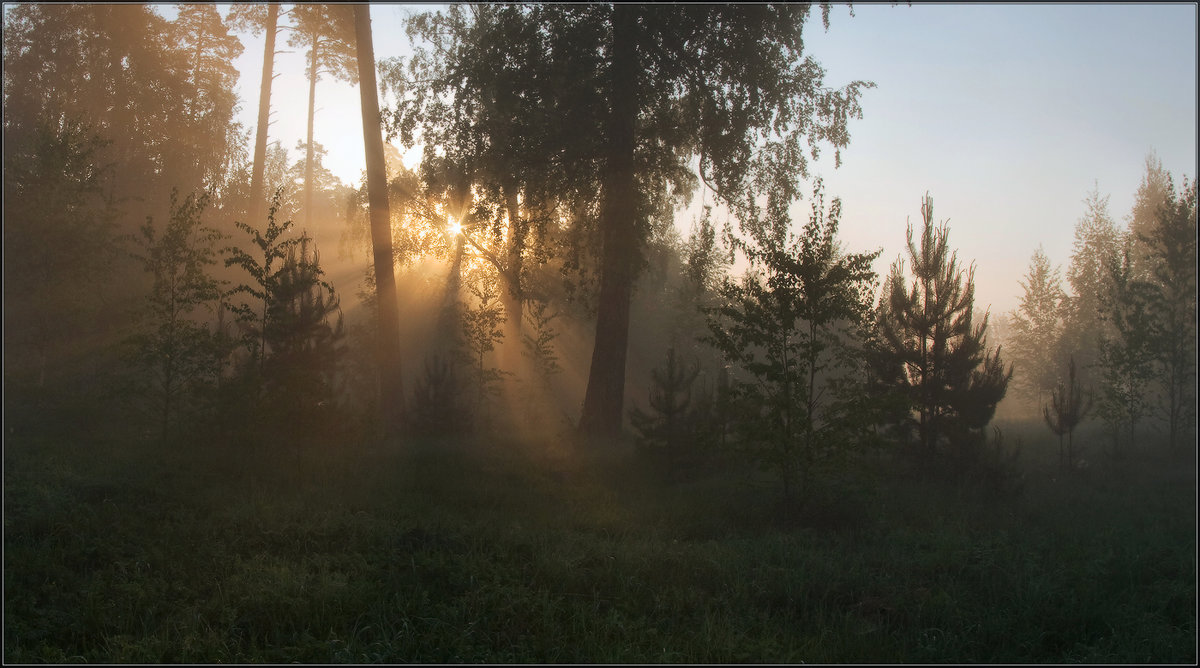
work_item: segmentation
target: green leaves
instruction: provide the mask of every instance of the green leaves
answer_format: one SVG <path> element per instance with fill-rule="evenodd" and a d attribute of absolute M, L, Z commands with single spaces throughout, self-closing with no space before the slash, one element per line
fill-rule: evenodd
<path fill-rule="evenodd" d="M 733 383 L 732 392 L 745 409 L 738 426 L 741 444 L 780 473 L 788 493 L 798 464 L 809 467 L 828 450 L 845 444 L 862 423 L 842 419 L 859 388 L 845 380 L 859 375 L 861 355 L 853 353 L 865 327 L 875 275 L 870 266 L 878 253 L 845 254 L 835 238 L 842 208 L 836 198 L 825 214 L 823 188 L 819 180 L 813 194 L 812 214 L 801 235 L 792 236 L 784 219 L 743 221 L 744 239 L 731 238 L 731 244 L 748 258 L 751 268 L 738 283 L 727 279 L 718 290 L 723 303 L 708 310 L 709 340 L 742 377 Z M 774 209 L 771 215 L 782 216 L 781 209 Z"/>

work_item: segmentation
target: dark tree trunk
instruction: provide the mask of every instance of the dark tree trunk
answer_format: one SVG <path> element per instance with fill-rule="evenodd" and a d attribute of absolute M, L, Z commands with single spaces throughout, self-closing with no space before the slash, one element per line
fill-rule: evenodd
<path fill-rule="evenodd" d="M 254 155 L 253 160 L 248 216 L 250 224 L 257 225 L 265 197 L 263 187 L 271 89 L 273 78 L 273 64 L 278 17 L 279 5 L 269 3 L 265 32 L 264 57 Z"/>
<path fill-rule="evenodd" d="M 587 388 L 579 428 L 582 434 L 592 436 L 616 436 L 621 430 L 631 300 L 638 241 L 636 219 L 638 212 L 634 167 L 635 136 L 638 105 L 636 89 L 637 70 L 635 37 L 636 23 L 635 8 L 617 3 L 613 8 L 612 62 L 609 71 L 610 112 L 607 131 L 610 148 L 603 185 L 603 202 L 600 217 L 603 239 L 600 288 L 595 341 Z"/>
<path fill-rule="evenodd" d="M 380 407 L 387 435 L 397 434 L 404 420 L 403 386 L 401 369 L 399 314 L 391 236 L 390 213 L 387 191 L 385 162 L 378 100 L 369 5 L 354 5 L 356 43 L 370 217 L 378 309 L 378 359 L 380 367 Z"/>

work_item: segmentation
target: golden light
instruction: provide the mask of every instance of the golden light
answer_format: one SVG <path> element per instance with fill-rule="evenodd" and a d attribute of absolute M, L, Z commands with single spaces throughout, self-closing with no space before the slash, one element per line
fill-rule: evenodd
<path fill-rule="evenodd" d="M 451 235 L 459 235 L 462 231 L 462 227 L 461 223 L 450 217 L 447 224 L 446 229 Z"/>

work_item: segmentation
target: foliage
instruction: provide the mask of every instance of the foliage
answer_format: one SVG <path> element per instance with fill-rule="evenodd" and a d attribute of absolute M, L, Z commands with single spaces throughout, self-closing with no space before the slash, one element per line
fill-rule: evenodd
<path fill-rule="evenodd" d="M 243 332 L 242 340 L 249 354 L 249 365 L 244 371 L 252 381 L 251 400 L 260 419 L 273 427 L 282 427 L 293 435 L 303 434 L 310 437 L 320 428 L 327 428 L 336 413 L 335 392 L 344 331 L 339 301 L 331 284 L 324 280 L 317 252 L 309 250 L 312 240 L 307 235 L 283 237 L 292 226 L 291 220 L 279 225 L 275 220 L 280 196 L 277 192 L 269 212 L 265 233 L 245 223 L 236 223 L 249 237 L 262 259 L 236 247 L 229 248 L 225 266 L 239 266 L 249 274 L 252 282 L 239 284 L 229 295 L 244 294 L 251 298 L 231 307 Z"/>
<path fill-rule="evenodd" d="M 1028 272 L 1020 283 L 1024 293 L 1018 310 L 1010 316 L 1013 333 L 1012 355 L 1017 372 L 1016 381 L 1040 407 L 1044 394 L 1053 390 L 1059 383 L 1059 360 L 1063 331 L 1065 294 L 1061 286 L 1061 280 L 1058 268 L 1051 269 L 1049 260 L 1040 246 L 1032 257 Z"/>
<path fill-rule="evenodd" d="M 531 331 L 523 335 L 523 353 L 532 363 L 541 382 L 548 385 L 552 378 L 560 374 L 562 370 L 558 362 L 559 358 L 554 349 L 554 342 L 558 335 L 551 323 L 560 315 L 556 312 L 547 314 L 549 302 L 542 300 L 526 300 L 525 305 L 525 316 Z"/>
<path fill-rule="evenodd" d="M 94 342 L 97 336 L 119 325 L 104 312 L 111 311 L 112 290 L 105 278 L 120 274 L 113 207 L 104 195 L 104 185 L 111 168 L 102 161 L 106 143 L 86 125 L 68 120 L 57 126 L 40 123 L 31 135 L 5 133 L 3 254 L 4 262 L 4 314 L 5 378 L 44 388 L 57 368 L 73 368 L 82 342 Z"/>
<path fill-rule="evenodd" d="M 508 373 L 488 363 L 488 356 L 503 339 L 502 325 L 506 319 L 498 299 L 498 286 L 488 273 L 479 269 L 469 272 L 466 283 L 467 290 L 474 300 L 461 311 L 463 338 L 470 360 L 474 392 L 474 409 L 482 419 L 487 420 L 487 404 L 501 393 L 500 384 Z"/>
<path fill-rule="evenodd" d="M 309 250 L 310 238 L 303 234 L 297 244 L 288 246 L 282 265 L 272 278 L 265 325 L 264 339 L 271 352 L 263 364 L 266 389 L 276 414 L 297 433 L 312 435 L 323 425 L 322 415 L 334 413 L 337 373 L 343 349 L 344 328 L 339 299 L 330 283 L 324 280 L 317 250 Z"/>
<path fill-rule="evenodd" d="M 109 142 L 98 163 L 114 165 L 103 186 L 112 203 L 120 202 L 134 220 L 146 205 L 138 202 L 147 192 L 166 192 L 169 185 L 189 189 L 217 187 L 239 148 L 241 134 L 231 122 L 236 98 L 230 60 L 241 48 L 235 38 L 229 37 L 214 8 L 197 5 L 183 10 L 174 23 L 163 18 L 153 4 L 25 4 L 8 8 L 4 14 L 4 121 L 6 145 L 17 136 L 32 132 L 38 123 L 58 126 L 70 119 L 88 119 L 92 132 Z"/>
<path fill-rule="evenodd" d="M 858 93 L 870 83 L 854 82 L 839 91 L 822 87 L 823 70 L 810 58 L 802 57 L 801 32 L 809 6 L 764 6 L 745 12 L 742 8 L 614 5 L 510 5 L 453 7 L 446 13 L 417 15 L 408 26 L 417 51 L 411 62 L 390 61 L 382 78 L 397 98 L 388 126 L 408 146 L 425 142 L 424 178 L 449 192 L 451 203 L 479 193 L 482 208 L 509 209 L 510 240 L 524 239 L 525 221 L 509 204 L 520 194 L 533 212 L 558 211 L 571 225 L 565 238 L 586 252 L 563 252 L 565 270 L 598 268 L 596 343 L 580 429 L 590 433 L 612 433 L 620 428 L 631 295 L 649 230 L 675 205 L 685 201 L 700 181 L 689 165 L 699 157 L 699 175 L 728 202 L 748 202 L 771 188 L 794 200 L 795 178 L 806 174 L 805 141 L 814 154 L 825 141 L 839 149 L 848 142 L 847 119 L 860 115 Z M 512 261 L 502 267 L 509 275 L 520 276 Z"/>
<path fill-rule="evenodd" d="M 423 372 L 414 385 L 411 411 L 411 427 L 414 433 L 420 436 L 448 436 L 470 432 L 472 425 L 472 407 L 465 402 L 466 390 L 456 371 L 458 365 L 444 357 L 434 354 L 425 358 Z"/>
<path fill-rule="evenodd" d="M 1178 194 L 1168 174 L 1162 204 L 1148 230 L 1137 234 L 1140 247 L 1144 248 L 1149 272 L 1148 304 L 1159 383 L 1168 425 L 1169 445 L 1174 449 L 1195 425 L 1197 246 L 1196 181 L 1190 183 L 1185 179 Z"/>
<path fill-rule="evenodd" d="M 681 359 L 674 347 L 669 347 L 664 365 L 652 370 L 652 381 L 648 393 L 648 401 L 651 414 L 636 407 L 630 411 L 630 419 L 635 429 L 640 433 L 639 444 L 653 455 L 661 456 L 666 467 L 673 472 L 685 465 L 685 459 L 699 450 L 700 429 L 703 425 L 697 410 L 701 402 L 693 402 L 692 387 L 700 371 L 700 364 L 695 360 Z"/>
<path fill-rule="evenodd" d="M 882 292 L 877 320 L 880 335 L 876 374 L 883 384 L 905 398 L 910 409 L 899 427 L 910 435 L 914 432 L 924 453 L 933 454 L 948 444 L 956 454 L 972 456 L 983 439 L 983 431 L 1005 393 L 1013 369 L 1004 370 L 999 348 L 992 350 L 986 347 L 987 314 L 978 325 L 973 324 L 974 267 L 965 272 L 959 268 L 956 252 L 949 251 L 947 226 L 934 227 L 932 220 L 932 198 L 926 195 L 922 202 L 923 228 L 919 243 L 915 242 L 911 224 L 906 232 L 913 284 L 911 290 L 906 287 L 904 263 L 897 259 Z"/>
<path fill-rule="evenodd" d="M 1089 392 L 1086 396 L 1077 379 L 1076 366 L 1072 356 L 1068 364 L 1067 382 L 1059 381 L 1057 387 L 1052 391 L 1050 404 L 1043 406 L 1043 417 L 1048 427 L 1059 437 L 1059 467 L 1070 469 L 1075 466 L 1076 456 L 1073 439 L 1075 429 L 1091 410 L 1093 398 Z M 1068 439 L 1065 451 L 1062 438 L 1065 434 Z"/>
<path fill-rule="evenodd" d="M 744 221 L 745 240 L 731 238 L 733 246 L 744 253 L 752 266 L 739 283 L 726 279 L 720 289 L 721 305 L 709 310 L 709 340 L 742 375 L 731 384 L 735 399 L 747 412 L 736 421 L 740 445 L 779 475 L 786 495 L 791 495 L 797 472 L 806 475 L 821 460 L 853 443 L 862 423 L 853 416 L 854 397 L 861 394 L 850 380 L 861 369 L 853 346 L 869 311 L 870 292 L 875 275 L 869 267 L 878 253 L 845 254 L 835 238 L 841 213 L 841 201 L 835 198 L 827 216 L 823 209 L 823 193 L 819 181 L 813 196 L 812 215 L 799 236 L 789 232 L 785 203 L 773 196 L 768 219 Z"/>
<path fill-rule="evenodd" d="M 238 247 L 234 246 L 227 249 L 226 267 L 238 266 L 248 273 L 253 282 L 249 284 L 238 284 L 229 295 L 244 294 L 258 301 L 257 305 L 245 301 L 231 307 L 243 332 L 243 341 L 259 373 L 264 371 L 268 345 L 268 335 L 272 314 L 271 309 L 280 263 L 285 261 L 291 248 L 301 242 L 298 237 L 281 238 L 292 226 L 291 220 L 277 224 L 277 214 L 280 204 L 281 190 L 276 190 L 269 212 L 265 234 L 249 224 L 238 222 L 236 226 L 249 236 L 252 244 L 261 254 L 262 260 Z"/>
<path fill-rule="evenodd" d="M 1072 351 L 1076 358 L 1081 379 L 1084 385 L 1099 385 L 1096 369 L 1100 355 L 1099 340 L 1107 334 L 1106 325 L 1100 318 L 1101 304 L 1110 290 L 1111 276 L 1108 267 L 1120 258 L 1120 235 L 1108 209 L 1108 196 L 1101 197 L 1097 186 L 1089 194 L 1085 201 L 1086 211 L 1076 224 L 1071 261 L 1066 274 L 1072 293 L 1065 303 L 1067 312 L 1062 349 Z"/>
<path fill-rule="evenodd" d="M 1127 239 L 1119 262 L 1113 261 L 1108 265 L 1110 279 L 1109 290 L 1101 304 L 1101 320 L 1108 326 L 1100 339 L 1100 354 L 1097 366 L 1100 372 L 1100 390 L 1098 408 L 1113 430 L 1114 448 L 1120 441 L 1120 429 L 1127 427 L 1130 446 L 1136 442 L 1137 425 L 1148 413 L 1153 400 L 1148 391 L 1155 373 L 1152 322 L 1150 315 L 1150 285 L 1136 278 L 1132 257 L 1132 243 Z"/>
<path fill-rule="evenodd" d="M 196 319 L 206 310 L 213 312 L 221 305 L 214 306 L 222 296 L 221 283 L 209 274 L 209 266 L 216 264 L 216 243 L 225 236 L 202 223 L 201 217 L 208 203 L 208 195 L 189 195 L 180 203 L 174 190 L 171 196 L 171 217 L 160 236 L 151 218 L 143 225 L 140 237 L 134 238 L 141 252 L 135 256 L 153 280 L 145 308 L 144 330 L 131 339 L 136 363 L 149 374 L 148 396 L 156 407 L 161 440 L 165 442 L 169 437 L 177 415 L 188 410 L 187 402 L 207 387 L 215 386 L 232 345 L 219 329 L 213 330 L 208 322 Z"/>
<path fill-rule="evenodd" d="M 239 75 L 234 61 L 244 52 L 241 42 L 223 21 L 214 4 L 181 4 L 169 35 L 187 60 L 187 72 L 192 91 L 184 106 L 184 115 L 197 129 L 188 135 L 187 151 L 204 169 L 201 182 L 211 188 L 219 184 L 231 165 L 245 160 L 244 140 L 240 136 L 240 126 L 232 122 L 238 100 L 235 91 Z M 223 141 L 210 141 L 218 137 Z"/>

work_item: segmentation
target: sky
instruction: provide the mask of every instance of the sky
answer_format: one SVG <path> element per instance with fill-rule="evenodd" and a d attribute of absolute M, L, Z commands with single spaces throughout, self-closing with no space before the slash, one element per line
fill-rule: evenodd
<path fill-rule="evenodd" d="M 1145 170 L 1145 158 L 1152 150 L 1178 183 L 1197 174 L 1197 8 L 1195 4 L 931 4 L 893 5 L 884 3 L 834 7 L 827 32 L 815 10 L 804 30 L 805 50 L 826 68 L 825 85 L 838 88 L 856 79 L 877 84 L 862 94 L 863 119 L 850 122 L 850 141 L 836 170 L 830 146 L 810 168 L 810 178 L 823 177 L 827 201 L 840 196 L 844 207 L 839 234 L 848 252 L 884 249 L 875 267 L 882 277 L 904 248 L 906 224 L 920 225 L 920 199 L 927 192 L 933 197 L 935 220 L 949 223 L 951 244 L 963 262 L 976 264 L 976 305 L 999 315 L 1017 307 L 1031 256 L 1040 244 L 1055 266 L 1069 263 L 1075 225 L 1084 211 L 1083 201 L 1094 186 L 1109 197 L 1109 212 L 1123 225 Z M 358 89 L 325 78 L 318 82 L 314 139 L 329 149 L 326 164 L 344 182 L 358 184 L 364 167 Z M 305 137 L 307 98 L 302 48 L 276 57 L 270 141 L 280 140 L 296 160 L 295 143 Z M 376 60 L 410 53 L 402 17 L 432 6 L 374 4 L 371 9 Z M 263 50 L 262 37 L 241 36 L 247 49 L 238 60 L 242 123 L 254 129 Z M 686 233 L 696 215 L 696 205 L 678 215 L 677 226 Z M 810 211 L 807 200 L 794 208 L 795 227 L 802 226 Z"/>

